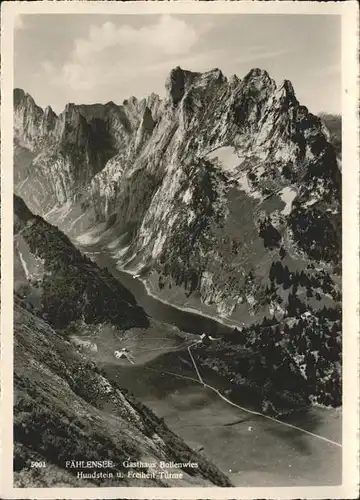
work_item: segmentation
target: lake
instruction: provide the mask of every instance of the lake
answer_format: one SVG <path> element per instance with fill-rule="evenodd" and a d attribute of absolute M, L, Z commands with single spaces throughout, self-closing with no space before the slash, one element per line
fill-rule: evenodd
<path fill-rule="evenodd" d="M 315 437 L 260 416 L 255 416 L 232 406 L 221 399 L 217 394 L 198 383 L 187 349 L 183 348 L 175 352 L 159 352 L 158 356 L 143 364 L 128 365 L 112 363 L 104 366 L 109 376 L 125 387 L 146 404 L 159 416 L 164 418 L 168 426 L 194 448 L 200 450 L 230 478 L 235 486 L 320 486 L 341 484 L 341 448 Z M 212 319 L 176 308 L 149 295 L 143 283 L 138 279 L 118 269 L 111 255 L 86 248 L 86 253 L 101 267 L 106 267 L 113 276 L 133 293 L 139 305 L 153 318 L 173 325 L 182 330 L 196 334 L 204 332 L 220 335 L 230 334 L 232 329 Z M 291 422 L 303 429 L 337 442 L 341 442 L 341 410 L 315 407 L 304 414 L 292 418 Z M 217 384 L 207 377 L 206 383 Z"/>

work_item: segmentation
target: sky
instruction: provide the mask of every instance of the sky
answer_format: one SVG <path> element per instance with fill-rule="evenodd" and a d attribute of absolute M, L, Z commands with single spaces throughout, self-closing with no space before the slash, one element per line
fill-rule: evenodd
<path fill-rule="evenodd" d="M 177 66 L 194 71 L 204 71 L 219 67 L 226 76 L 236 74 L 240 79 L 253 67 L 264 68 L 279 85 L 285 79 L 292 81 L 298 101 L 314 113 L 324 112 L 341 113 L 341 16 L 331 15 L 243 14 L 136 15 L 32 14 L 18 16 L 15 21 L 14 46 L 14 85 L 30 93 L 40 106 L 50 105 L 59 114 L 68 102 L 83 104 L 113 101 L 118 104 L 132 95 L 141 98 L 153 92 L 163 96 L 165 80 L 171 69 Z"/>

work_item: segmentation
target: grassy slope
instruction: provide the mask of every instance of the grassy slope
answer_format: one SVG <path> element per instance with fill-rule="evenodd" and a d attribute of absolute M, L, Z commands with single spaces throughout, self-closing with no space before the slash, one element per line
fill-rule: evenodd
<path fill-rule="evenodd" d="M 76 470 L 71 473 L 64 466 L 66 460 L 113 460 L 116 465 L 112 472 L 124 471 L 121 462 L 129 457 L 133 460 L 147 459 L 156 462 L 160 460 L 175 461 L 198 461 L 200 467 L 195 474 L 186 473 L 182 482 L 171 481 L 167 484 L 183 486 L 187 485 L 206 484 L 228 485 L 227 479 L 213 466 L 192 450 L 174 434 L 153 413 L 114 383 L 107 380 L 93 362 L 77 351 L 43 320 L 32 312 L 25 301 L 15 297 L 15 370 L 14 377 L 15 391 L 14 426 L 15 446 L 14 461 L 16 474 L 15 479 L 18 486 L 57 486 L 61 485 L 84 486 L 89 482 L 93 485 L 153 486 L 166 485 L 166 481 L 117 479 L 80 481 L 76 479 Z M 45 460 L 48 465 L 48 469 L 30 469 L 30 460 Z"/>
<path fill-rule="evenodd" d="M 128 336 L 128 331 L 144 333 L 149 326 L 149 321 L 141 308 L 137 306 L 132 294 L 107 273 L 81 255 L 61 232 L 38 217 L 33 216 L 21 199 L 15 197 L 15 228 L 17 248 L 15 263 L 14 385 L 15 389 L 14 428 L 15 437 L 14 462 L 17 486 L 57 486 L 61 485 L 86 486 L 88 482 L 104 485 L 111 484 L 142 486 L 150 485 L 229 485 L 227 478 L 203 457 L 198 455 L 173 433 L 147 408 L 115 383 L 109 381 L 89 356 L 78 351 L 68 339 L 69 334 L 87 334 L 91 337 L 111 331 L 111 340 L 115 341 L 121 333 Z M 133 460 L 185 462 L 189 460 L 199 462 L 199 469 L 186 471 L 183 480 L 117 479 L 88 479 L 84 484 L 76 478 L 76 470 L 65 469 L 65 460 L 113 460 L 117 466 L 109 472 L 125 472 L 121 462 L 129 457 Z M 43 460 L 48 464 L 46 469 L 31 469 L 31 460 Z M 99 341 L 99 350 L 106 353 L 105 338 Z M 32 273 L 32 279 L 28 282 L 25 270 Z M 154 324 L 149 330 L 149 335 L 154 336 Z"/>
<path fill-rule="evenodd" d="M 44 261 L 44 273 L 42 278 L 37 284 L 41 291 L 41 311 L 54 327 L 65 328 L 73 321 L 83 318 L 86 323 L 97 323 L 106 321 L 125 329 L 133 326 L 146 327 L 150 324 L 142 309 L 138 307 L 132 294 L 120 284 L 105 270 L 101 270 L 74 247 L 68 238 L 55 227 L 50 225 L 40 217 L 32 215 L 21 198 L 15 197 L 15 231 L 26 243 L 32 254 Z"/>

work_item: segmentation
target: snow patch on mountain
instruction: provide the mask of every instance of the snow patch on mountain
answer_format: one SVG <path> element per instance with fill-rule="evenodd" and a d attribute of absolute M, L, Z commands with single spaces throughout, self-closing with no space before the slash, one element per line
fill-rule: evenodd
<path fill-rule="evenodd" d="M 27 280 L 30 280 L 31 276 L 31 275 L 27 266 L 27 264 L 20 250 L 19 253 L 19 257 Z"/>
<path fill-rule="evenodd" d="M 284 187 L 279 193 L 281 199 L 285 204 L 285 206 L 281 213 L 284 215 L 288 215 L 291 213 L 292 205 L 292 204 L 294 200 L 297 195 L 297 191 L 294 189 L 290 187 Z"/>
<path fill-rule="evenodd" d="M 216 158 L 218 160 L 220 167 L 226 171 L 232 171 L 239 165 L 240 161 L 239 157 L 236 153 L 234 146 L 223 146 L 207 154 L 207 158 L 212 159 Z"/>

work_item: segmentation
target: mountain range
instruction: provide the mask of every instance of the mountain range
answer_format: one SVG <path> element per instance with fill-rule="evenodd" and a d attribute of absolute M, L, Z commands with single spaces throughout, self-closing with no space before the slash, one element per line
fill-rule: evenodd
<path fill-rule="evenodd" d="M 37 322 L 46 322 L 49 335 L 77 336 L 91 325 L 101 339 L 104 323 L 120 331 L 158 327 L 136 303 L 131 293 L 82 254 L 89 249 L 109 254 L 118 267 L 140 277 L 151 294 L 178 307 L 205 314 L 234 327 L 233 336 L 216 344 L 193 348 L 203 365 L 223 381 L 231 381 L 232 398 L 249 391 L 263 411 L 277 414 L 312 404 L 341 406 L 341 141 L 337 119 L 328 115 L 316 116 L 298 101 L 293 86 L 287 79 L 278 86 L 266 71 L 255 68 L 242 78 L 225 76 L 218 68 L 201 74 L 174 67 L 165 83 L 165 98 L 152 94 L 140 100 L 132 96 L 120 105 L 113 103 L 86 105 L 68 104 L 58 116 L 50 107 L 40 108 L 31 96 L 20 89 L 14 90 L 14 157 L 15 225 L 19 270 L 18 291 L 41 317 Z"/>
<path fill-rule="evenodd" d="M 119 264 L 142 275 L 156 295 L 170 297 L 176 305 L 193 304 L 215 315 L 238 318 L 250 315 L 249 322 L 257 311 L 263 315 L 278 304 L 263 304 L 271 264 L 277 260 L 285 261 L 290 270 L 305 270 L 310 262 L 333 267 L 338 265 L 341 251 L 341 216 L 340 211 L 341 175 L 334 148 L 329 142 L 330 134 L 322 122 L 297 101 L 292 85 L 286 80 L 279 88 L 265 71 L 254 69 L 241 80 L 234 76 L 228 80 L 218 69 L 202 74 L 175 68 L 170 74 L 166 83 L 167 96 L 162 100 L 154 94 L 140 101 L 132 97 L 119 106 L 114 104 L 79 106 L 70 103 L 58 117 L 48 106 L 44 111 L 23 91 L 15 89 L 15 192 L 24 198 L 30 209 L 54 223 L 80 242 L 100 242 L 117 252 Z"/>

